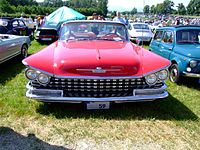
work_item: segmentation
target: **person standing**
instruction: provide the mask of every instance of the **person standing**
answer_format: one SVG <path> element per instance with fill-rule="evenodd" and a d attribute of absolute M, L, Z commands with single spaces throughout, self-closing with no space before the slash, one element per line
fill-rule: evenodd
<path fill-rule="evenodd" d="M 124 24 L 126 24 L 125 20 L 122 18 L 121 19 L 121 15 L 120 12 L 116 12 L 116 16 L 113 20 L 113 21 L 120 22 Z"/>

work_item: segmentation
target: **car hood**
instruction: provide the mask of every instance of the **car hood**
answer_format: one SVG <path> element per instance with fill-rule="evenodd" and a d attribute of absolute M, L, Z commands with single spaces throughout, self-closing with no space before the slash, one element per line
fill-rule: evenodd
<path fill-rule="evenodd" d="M 199 60 L 200 56 L 200 44 L 178 44 L 180 45 L 176 45 L 175 50 L 175 52 L 185 56 L 193 58 L 198 58 Z"/>
<path fill-rule="evenodd" d="M 124 42 L 102 41 L 69 41 L 67 42 L 56 42 L 51 45 L 43 50 L 23 60 L 24 64 L 33 68 L 44 71 L 57 76 L 141 76 L 146 73 L 154 70 L 158 70 L 167 66 L 170 64 L 169 61 L 144 49 L 133 44 L 129 42 Z M 154 63 L 158 61 L 161 63 Z"/>

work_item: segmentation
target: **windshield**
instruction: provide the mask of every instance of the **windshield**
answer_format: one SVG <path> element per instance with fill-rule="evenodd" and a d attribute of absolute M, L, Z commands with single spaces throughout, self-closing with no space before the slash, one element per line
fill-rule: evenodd
<path fill-rule="evenodd" d="M 200 30 L 196 29 L 191 29 L 187 30 L 183 30 L 177 31 L 176 37 L 178 45 L 179 44 L 193 44 L 197 43 L 195 44 L 200 44 Z"/>
<path fill-rule="evenodd" d="M 116 23 L 98 22 L 72 22 L 74 23 L 70 23 L 64 24 L 62 28 L 61 27 L 60 38 L 58 39 L 63 40 L 99 40 L 118 41 L 126 41 L 128 40 L 127 35 L 127 30 L 125 26 L 121 24 Z"/>
<path fill-rule="evenodd" d="M 133 24 L 134 29 L 147 29 L 148 30 L 149 29 L 148 25 L 144 24 Z"/>

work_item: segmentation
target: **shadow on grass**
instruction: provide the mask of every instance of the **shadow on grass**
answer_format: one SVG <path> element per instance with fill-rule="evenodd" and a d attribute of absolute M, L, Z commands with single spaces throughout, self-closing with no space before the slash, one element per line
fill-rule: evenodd
<path fill-rule="evenodd" d="M 4 85 L 5 83 L 13 78 L 20 73 L 21 73 L 21 72 L 25 67 L 22 63 L 21 61 L 23 60 L 18 56 L 1 64 L 0 65 L 0 84 Z"/>
<path fill-rule="evenodd" d="M 161 120 L 196 120 L 199 118 L 192 111 L 171 95 L 169 95 L 169 97 L 165 99 L 157 100 L 152 102 L 130 103 L 116 104 L 112 105 L 111 109 L 109 110 L 98 110 L 88 111 L 84 109 L 84 105 L 82 104 L 58 104 L 60 103 L 54 104 L 44 104 L 42 103 L 37 110 L 38 113 L 45 115 L 52 115 L 56 117 L 57 119 L 68 118 L 87 118 L 85 119 L 94 118 L 110 119 L 123 120 L 140 120 L 145 119 L 150 120 L 154 119 Z"/>
<path fill-rule="evenodd" d="M 183 77 L 185 78 L 181 78 L 181 82 L 177 84 L 180 86 L 186 86 L 186 87 L 200 90 L 200 87 L 199 78 L 195 78 Z"/>
<path fill-rule="evenodd" d="M 33 134 L 28 134 L 28 136 L 27 137 L 20 134 L 16 132 L 12 129 L 7 127 L 0 127 L 0 149 L 3 150 L 42 150 L 67 150 L 69 149 L 59 146 L 51 145 L 39 139 Z"/>

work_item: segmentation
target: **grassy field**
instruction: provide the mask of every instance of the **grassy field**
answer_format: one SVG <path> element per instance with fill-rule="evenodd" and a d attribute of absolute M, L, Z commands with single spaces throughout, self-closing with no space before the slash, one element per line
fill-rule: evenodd
<path fill-rule="evenodd" d="M 117 149 L 142 149 L 152 150 L 163 149 L 173 149 L 183 150 L 187 149 L 196 150 L 200 148 L 200 88 L 200 84 L 195 80 L 187 78 L 179 85 L 171 83 L 167 81 L 170 96 L 163 100 L 159 100 L 152 102 L 138 103 L 116 104 L 109 110 L 86 111 L 81 104 L 54 104 L 48 105 L 31 100 L 25 97 L 26 87 L 27 80 L 24 75 L 24 66 L 17 58 L 0 65 L 0 140 L 0 150 L 21 149 L 33 150 L 38 149 L 64 149 Z M 32 54 L 47 45 L 41 45 L 34 41 L 29 49 Z"/>

